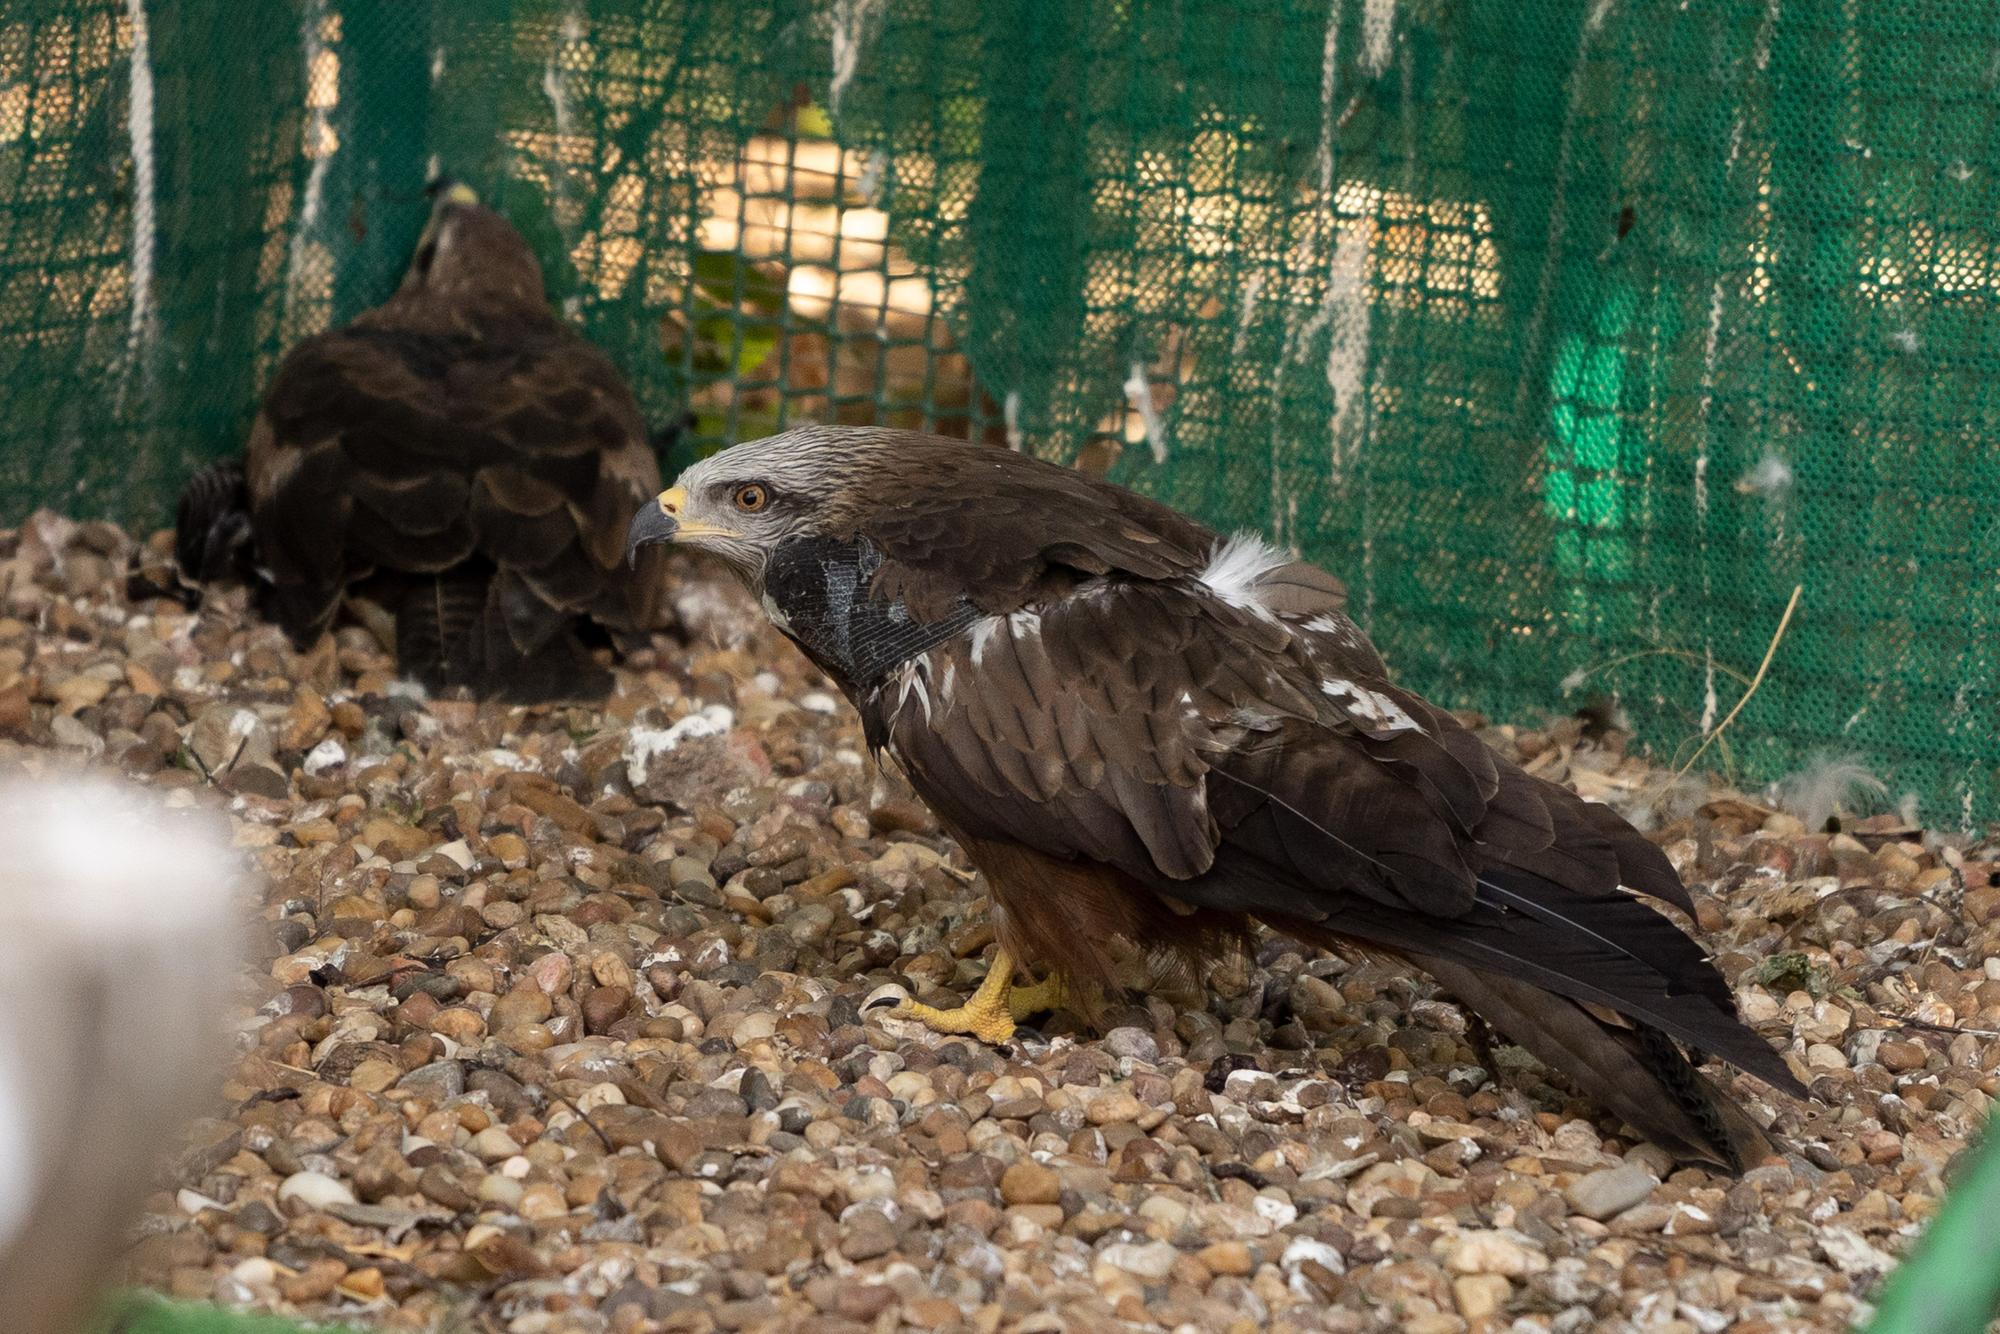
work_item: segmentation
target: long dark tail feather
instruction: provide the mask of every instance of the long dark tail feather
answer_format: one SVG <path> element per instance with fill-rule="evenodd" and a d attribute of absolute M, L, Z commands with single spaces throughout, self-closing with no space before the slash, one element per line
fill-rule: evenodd
<path fill-rule="evenodd" d="M 1367 943 L 1412 957 L 1423 955 L 1521 982 L 1576 1002 L 1599 1005 L 1654 1027 L 1706 1054 L 1725 1059 L 1795 1097 L 1808 1094 L 1768 1044 L 1739 1020 L 1729 989 L 1695 942 L 1663 915 L 1621 890 L 1588 895 L 1561 890 L 1524 876 L 1510 876 L 1504 895 L 1484 880 L 1472 912 L 1450 918 L 1426 916 L 1355 896 L 1324 907 L 1300 897 L 1295 878 L 1240 851 L 1206 876 L 1162 888 L 1197 906 L 1252 914 L 1278 930 L 1311 941 L 1330 936 Z"/>
<path fill-rule="evenodd" d="M 466 651 L 467 636 L 485 612 L 489 574 L 460 568 L 429 576 L 411 576 L 394 610 L 398 671 L 436 690 L 451 684 L 473 684 L 465 678 L 476 673 L 483 664 Z"/>
<path fill-rule="evenodd" d="M 412 579 L 397 608 L 396 651 L 399 670 L 434 690 L 465 688 L 476 696 L 523 704 L 602 698 L 612 686 L 612 675 L 593 662 L 572 633 L 558 633 L 531 650 L 523 650 L 515 642 L 489 593 L 491 570 L 461 567 L 438 575 Z"/>
<path fill-rule="evenodd" d="M 1735 1100 L 1695 1070 L 1670 1037 L 1642 1024 L 1628 1030 L 1601 1022 L 1581 1006 L 1522 981 L 1469 968 L 1448 959 L 1412 954 L 1410 960 L 1432 974 L 1446 989 L 1546 1065 L 1567 1075 L 1581 1092 L 1681 1160 L 1740 1172 L 1776 1151 L 1770 1138 Z"/>
<path fill-rule="evenodd" d="M 197 584 L 226 579 L 246 579 L 251 567 L 251 528 L 244 464 L 235 458 L 212 464 L 194 473 L 183 488 L 177 505 L 175 540 L 176 563 L 184 580 Z"/>
<path fill-rule="evenodd" d="M 1733 998 L 1722 976 L 1712 967 L 1698 944 L 1671 921 L 1618 889 L 1589 894 L 1559 889 L 1536 877 L 1500 868 L 1480 872 L 1476 890 L 1477 901 L 1574 934 L 1609 958 L 1625 960 L 1645 974 L 1661 978 L 1668 994 L 1703 996 L 1725 1009 L 1733 1010 Z"/>
<path fill-rule="evenodd" d="M 1627 821 L 1608 805 L 1578 800 L 1577 807 L 1584 818 L 1611 841 L 1619 863 L 1620 883 L 1633 890 L 1666 902 L 1693 917 L 1694 911 L 1692 898 L 1664 852 L 1637 832 Z"/>

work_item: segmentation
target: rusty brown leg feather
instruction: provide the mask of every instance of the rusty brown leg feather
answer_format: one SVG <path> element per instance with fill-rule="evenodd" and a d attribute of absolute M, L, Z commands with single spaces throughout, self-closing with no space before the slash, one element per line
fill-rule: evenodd
<path fill-rule="evenodd" d="M 1054 858 L 1016 844 L 960 837 L 959 841 L 986 878 L 995 903 L 997 938 L 1015 959 L 1045 967 L 1060 984 L 1060 992 L 1022 998 L 1016 1017 L 1061 1005 L 1093 1021 L 1105 996 L 1121 987 L 1121 968 L 1112 941 L 1124 941 L 1150 954 L 1155 967 L 1166 966 L 1197 977 L 1201 962 L 1232 950 L 1248 931 L 1246 919 L 1233 915 L 1175 907 L 1114 869 L 1089 861 Z"/>

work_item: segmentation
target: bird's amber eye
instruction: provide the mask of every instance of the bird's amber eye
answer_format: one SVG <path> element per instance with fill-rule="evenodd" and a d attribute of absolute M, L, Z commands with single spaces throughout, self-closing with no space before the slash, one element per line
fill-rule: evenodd
<path fill-rule="evenodd" d="M 747 513 L 756 513 L 766 508 L 769 500 L 768 488 L 756 483 L 748 483 L 737 488 L 733 496 L 733 502 L 740 511 Z"/>

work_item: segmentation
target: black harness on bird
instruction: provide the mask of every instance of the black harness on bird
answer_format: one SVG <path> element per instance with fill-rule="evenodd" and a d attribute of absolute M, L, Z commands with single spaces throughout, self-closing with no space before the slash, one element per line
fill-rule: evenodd
<path fill-rule="evenodd" d="M 959 598 L 945 617 L 929 621 L 915 620 L 901 599 L 874 597 L 870 587 L 884 560 L 874 544 L 859 536 L 852 538 L 813 537 L 794 539 L 776 547 L 766 568 L 763 595 L 774 623 L 852 695 L 878 685 L 890 671 L 971 627 L 983 614 L 966 599 Z"/>

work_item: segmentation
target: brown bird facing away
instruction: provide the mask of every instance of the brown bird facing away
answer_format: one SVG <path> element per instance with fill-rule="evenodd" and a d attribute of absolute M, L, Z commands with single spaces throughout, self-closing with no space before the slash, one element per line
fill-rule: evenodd
<path fill-rule="evenodd" d="M 465 186 L 444 183 L 411 267 L 391 299 L 342 328 L 307 339 L 285 357 L 268 391 L 243 460 L 206 469 L 188 483 L 177 520 L 177 554 L 184 574 L 197 580 L 248 578 L 262 609 L 304 649 L 325 633 L 343 602 L 377 626 L 389 616 L 399 669 L 435 689 L 456 687 L 518 701 L 602 695 L 611 677 L 588 658 L 579 631 L 636 637 L 654 626 L 660 593 L 658 569 L 628 569 L 621 546 L 627 523 L 660 488 L 658 466 L 631 392 L 609 359 L 550 310 L 537 260 L 520 234 Z"/>
<path fill-rule="evenodd" d="M 1337 580 L 1246 535 L 1228 538 L 1130 491 L 1006 450 L 887 430 L 806 426 L 709 457 L 632 520 L 629 549 L 674 540 L 720 556 L 752 586 L 775 623 L 839 684 L 860 713 L 869 745 L 892 756 L 990 883 L 1001 946 L 986 981 L 961 1009 L 901 1008 L 936 1029 L 1002 1042 L 1047 994 L 1010 995 L 1017 960 L 1047 963 L 1070 994 L 1108 981 L 1112 936 L 1190 962 L 1241 940 L 1253 919 L 1317 945 L 1353 944 L 1408 960 L 1604 1106 L 1682 1159 L 1738 1169 L 1771 1149 L 1749 1113 L 1695 1069 L 1684 1049 L 1723 1059 L 1796 1096 L 1806 1092 L 1774 1051 L 1740 1021 L 1725 981 L 1689 936 L 1622 886 L 1692 912 L 1692 902 L 1666 858 L 1613 812 L 1508 764 L 1444 711 L 1392 683 L 1376 650 L 1345 613 Z"/>

